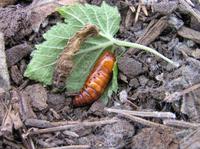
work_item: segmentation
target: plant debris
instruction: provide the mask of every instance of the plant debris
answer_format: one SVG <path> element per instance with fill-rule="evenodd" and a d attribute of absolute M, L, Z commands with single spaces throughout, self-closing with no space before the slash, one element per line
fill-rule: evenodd
<path fill-rule="evenodd" d="M 18 42 L 23 39 L 27 36 L 31 34 L 33 30 L 36 32 L 38 32 L 40 26 L 46 18 L 49 15 L 54 12 L 55 12 L 56 8 L 61 5 L 65 5 L 72 4 L 76 2 L 75 0 L 63 0 L 55 1 L 57 0 L 50 1 L 46 0 L 44 1 L 34 0 L 30 6 L 24 7 L 21 5 L 14 5 L 10 7 L 0 8 L 0 31 L 4 33 L 6 41 L 6 44 L 10 43 L 14 43 Z"/>
<path fill-rule="evenodd" d="M 0 87 L 6 91 L 7 91 L 11 88 L 10 83 L 8 71 L 8 69 L 6 61 L 5 46 L 4 37 L 3 33 L 0 32 Z"/>
<path fill-rule="evenodd" d="M 183 26 L 178 32 L 178 36 L 179 35 L 185 38 L 190 39 L 195 42 L 200 43 L 200 39 L 199 35 L 200 37 L 200 32 L 194 30 Z"/>
<path fill-rule="evenodd" d="M 0 58 L 0 123 L 0 148 L 34 149 L 93 148 L 134 148 L 164 148 L 174 149 L 199 148 L 200 105 L 199 98 L 200 70 L 199 53 L 200 11 L 198 2 L 188 0 L 158 1 L 106 0 L 88 0 L 80 7 L 76 7 L 76 11 L 72 11 L 76 5 L 59 9 L 63 16 L 54 13 L 56 8 L 75 1 L 61 0 L 27 1 L 15 1 L 14 5 L 4 5 L 0 10 L 0 28 L 4 35 L 0 33 Z M 76 89 L 78 90 L 82 87 L 81 82 L 88 73 L 85 63 L 92 64 L 98 58 L 105 46 L 114 45 L 110 42 L 115 42 L 114 49 L 119 69 L 119 73 L 115 67 L 113 77 L 114 81 L 110 83 L 110 90 L 102 98 L 106 105 L 99 101 L 94 102 L 90 107 L 73 108 L 71 104 Z M 79 51 L 73 54 L 73 65 L 78 67 L 72 69 L 72 78 L 67 78 L 67 82 L 74 79 L 73 83 L 68 86 L 68 90 L 56 93 L 52 91 L 51 83 L 56 61 L 70 38 L 88 23 L 98 26 L 99 32 L 97 36 L 88 38 L 80 47 Z M 175 67 L 167 63 L 160 58 L 134 47 L 118 47 L 120 43 L 138 43 L 149 47 L 166 56 L 175 62 L 179 63 L 179 67 Z M 28 76 L 34 76 L 31 80 L 23 75 L 29 67 L 30 59 L 34 60 L 34 68 L 29 69 Z M 92 24 L 88 19 L 96 20 Z M 113 10 L 109 5 L 115 6 Z M 90 9 L 86 10 L 89 3 Z M 36 71 L 39 75 L 35 78 Z M 68 13 L 77 17 L 71 17 Z M 75 26 L 69 26 L 75 22 Z M 34 55 L 39 56 L 35 60 Z M 105 98 L 109 94 L 109 100 Z M 109 22 L 105 23 L 108 17 Z M 105 14 L 109 10 L 108 16 Z M 82 26 L 80 20 L 84 22 Z"/>
<path fill-rule="evenodd" d="M 151 149 L 149 148 L 169 149 L 178 149 L 179 147 L 178 140 L 177 140 L 175 135 L 173 131 L 173 130 L 168 129 L 154 128 L 144 128 L 139 134 L 134 137 L 133 136 L 132 145 L 132 149 L 144 148 Z"/>

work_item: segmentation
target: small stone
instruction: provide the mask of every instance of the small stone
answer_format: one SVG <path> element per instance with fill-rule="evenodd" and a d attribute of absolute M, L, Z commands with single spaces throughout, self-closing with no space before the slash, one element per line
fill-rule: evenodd
<path fill-rule="evenodd" d="M 126 90 L 122 90 L 119 94 L 119 98 L 122 103 L 125 103 L 127 101 L 128 95 Z"/>
<path fill-rule="evenodd" d="M 191 40 L 187 40 L 186 43 L 186 45 L 190 48 L 194 47 L 195 46 L 195 42 Z"/>
<path fill-rule="evenodd" d="M 184 22 L 180 19 L 178 19 L 175 15 L 171 15 L 169 18 L 168 23 L 173 27 L 178 30 L 184 25 Z"/>
<path fill-rule="evenodd" d="M 145 86 L 147 83 L 149 79 L 148 79 L 144 76 L 143 75 L 139 77 L 139 81 L 141 86 Z"/>
<path fill-rule="evenodd" d="M 119 79 L 125 82 L 126 83 L 128 83 L 127 77 L 123 74 L 121 73 L 119 73 Z"/>
<path fill-rule="evenodd" d="M 98 116 L 102 116 L 104 114 L 104 110 L 105 106 L 102 102 L 98 101 L 97 101 L 93 103 L 89 110 L 89 113 L 93 113 L 91 114 Z"/>
<path fill-rule="evenodd" d="M 164 73 L 162 73 L 160 74 L 155 77 L 157 79 L 155 80 L 162 81 L 164 80 Z"/>
<path fill-rule="evenodd" d="M 129 86 L 136 88 L 140 86 L 138 85 L 140 85 L 138 80 L 135 78 L 133 79 L 131 79 L 129 83 Z"/>
<path fill-rule="evenodd" d="M 191 55 L 195 58 L 198 59 L 200 59 L 200 49 L 195 49 L 197 50 L 192 51 Z"/>

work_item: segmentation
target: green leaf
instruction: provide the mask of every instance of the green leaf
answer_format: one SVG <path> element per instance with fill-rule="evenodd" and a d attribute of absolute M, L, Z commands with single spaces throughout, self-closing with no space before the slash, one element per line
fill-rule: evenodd
<path fill-rule="evenodd" d="M 113 70 L 112 84 L 111 88 L 109 90 L 110 95 L 108 94 L 109 96 L 110 98 L 113 92 L 116 93 L 117 93 L 118 89 L 118 71 L 117 60 L 114 65 Z"/>
<path fill-rule="evenodd" d="M 58 23 L 57 25 L 51 28 L 52 29 L 47 32 L 49 33 L 44 34 L 44 38 L 49 39 L 42 43 L 43 44 L 36 45 L 37 50 L 35 50 L 32 54 L 33 57 L 26 70 L 24 75 L 29 78 L 43 83 L 46 85 L 50 85 L 52 82 L 52 76 L 54 68 L 55 63 L 58 56 L 63 49 L 66 43 L 68 37 L 69 38 L 70 37 L 69 33 L 65 32 L 62 31 L 62 29 L 67 27 L 67 25 L 63 23 Z M 58 38 L 53 36 L 62 36 L 62 38 Z M 54 37 L 54 41 L 53 39 Z"/>
<path fill-rule="evenodd" d="M 71 24 L 69 25 L 77 26 L 81 27 L 88 23 L 92 24 L 97 25 L 101 32 L 102 32 L 107 35 L 110 35 L 111 37 L 116 34 L 119 29 L 120 17 L 117 7 L 112 7 L 107 4 L 104 1 L 101 6 L 101 7 L 96 6 L 87 4 L 84 5 L 78 4 L 70 6 L 65 6 L 61 8 L 58 10 L 63 17 L 64 15 L 65 21 L 65 22 Z"/>
<path fill-rule="evenodd" d="M 99 101 L 105 105 L 107 105 L 109 100 L 108 93 L 110 86 L 111 88 L 111 83 L 113 82 L 109 83 L 108 87 L 106 88 L 104 92 L 99 99 Z"/>
<path fill-rule="evenodd" d="M 101 7 L 91 5 L 87 4 L 83 5 L 79 4 L 68 6 L 61 7 L 58 11 L 65 19 L 65 23 L 59 23 L 53 27 L 46 33 L 43 36 L 46 41 L 36 46 L 36 50 L 32 53 L 33 57 L 26 70 L 24 75 L 29 78 L 43 83 L 46 85 L 51 85 L 53 73 L 56 61 L 59 55 L 62 51 L 68 40 L 70 38 L 81 28 L 87 24 L 93 24 L 97 26 L 100 30 L 102 34 L 111 37 L 116 34 L 119 28 L 120 18 L 119 12 L 116 7 L 112 7 L 103 2 Z M 74 56 L 74 66 L 70 76 L 68 77 L 66 85 L 68 91 L 79 91 L 83 85 L 89 72 L 96 60 L 100 55 L 105 48 L 114 44 L 110 40 L 100 35 L 100 36 L 93 38 L 88 39 L 81 47 L 80 52 Z"/>

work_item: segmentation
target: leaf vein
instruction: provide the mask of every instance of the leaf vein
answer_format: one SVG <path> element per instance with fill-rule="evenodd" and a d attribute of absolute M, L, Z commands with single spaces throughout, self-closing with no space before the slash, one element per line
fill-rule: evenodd
<path fill-rule="evenodd" d="M 75 16 L 74 14 L 70 13 L 69 12 L 64 10 L 65 13 L 74 18 L 83 25 L 85 24 L 82 20 Z M 72 10 L 72 12 L 73 12 L 73 11 Z"/>

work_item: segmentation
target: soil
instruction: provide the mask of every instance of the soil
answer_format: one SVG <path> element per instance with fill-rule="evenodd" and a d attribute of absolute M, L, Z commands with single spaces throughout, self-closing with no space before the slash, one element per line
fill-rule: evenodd
<path fill-rule="evenodd" d="M 185 149 L 196 149 L 200 148 L 199 142 L 200 110 L 200 89 L 197 87 L 200 82 L 200 24 L 200 5 L 198 1 L 193 0 L 194 7 L 189 1 L 182 0 L 178 1 L 154 1 L 151 5 L 145 4 L 145 9 L 137 0 L 106 0 L 110 5 L 117 6 L 120 12 L 122 19 L 119 31 L 116 36 L 117 38 L 145 45 L 153 48 L 167 57 L 178 63 L 180 67 L 176 67 L 153 55 L 137 49 L 130 48 L 118 61 L 119 73 L 118 81 L 119 83 L 119 91 L 111 97 L 107 106 L 98 101 L 89 106 L 77 108 L 71 106 L 72 97 L 66 96 L 66 92 L 56 93 L 52 92 L 49 87 L 45 87 L 38 83 L 24 77 L 23 74 L 31 58 L 31 53 L 34 49 L 34 45 L 43 42 L 42 34 L 46 32 L 51 26 L 62 19 L 56 12 L 47 17 L 36 32 L 32 27 L 31 22 L 31 13 L 26 9 L 31 3 L 31 1 L 15 1 L 14 5 L 4 5 L 4 8 L 0 8 L 0 29 L 4 34 L 6 59 L 9 72 L 11 88 L 9 91 L 0 85 L 0 121 L 2 124 L 0 134 L 0 148 L 9 149 L 37 149 L 41 148 L 50 149 L 54 148 L 57 149 L 62 146 L 66 146 L 73 148 L 79 148 L 106 149 L 110 148 L 121 149 L 176 149 L 180 148 Z M 108 107 L 113 109 L 146 112 L 151 112 L 155 111 L 164 112 L 170 112 L 174 114 L 176 118 L 169 123 L 166 118 L 159 117 L 132 116 L 122 113 L 111 113 L 105 110 Z M 87 4 L 100 5 L 103 0 L 86 0 Z M 0 72 L 0 82 L 4 82 L 4 77 Z M 124 51 L 118 47 L 117 52 Z M 70 129 L 63 129 L 64 125 Z M 144 14 L 147 8 L 148 15 Z M 138 20 L 136 14 L 139 12 Z M 78 147 L 72 145 L 83 145 Z M 55 131 L 50 128 L 59 130 Z M 141 7 L 140 12 L 138 8 Z"/>

